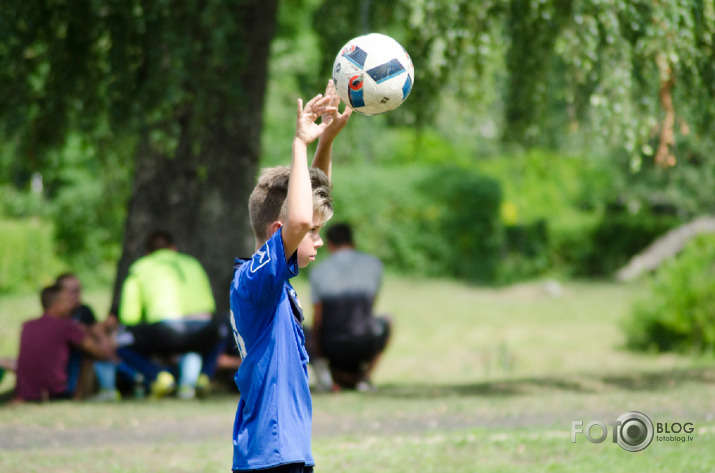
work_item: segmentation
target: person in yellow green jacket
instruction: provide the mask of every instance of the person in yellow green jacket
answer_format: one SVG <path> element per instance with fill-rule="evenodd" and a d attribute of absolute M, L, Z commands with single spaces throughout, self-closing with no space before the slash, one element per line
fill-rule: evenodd
<path fill-rule="evenodd" d="M 165 231 L 155 231 L 150 234 L 146 243 L 147 254 L 132 264 L 122 287 L 118 316 L 124 329 L 117 337 L 120 358 L 142 373 L 150 388 L 153 397 L 161 397 L 171 393 L 177 388 L 174 376 L 170 370 L 156 363 L 153 359 L 181 354 L 178 373 L 178 397 L 191 398 L 205 394 L 216 366 L 217 357 L 223 350 L 220 325 L 214 322 L 215 303 L 207 274 L 199 261 L 190 255 L 179 252 L 171 235 Z"/>

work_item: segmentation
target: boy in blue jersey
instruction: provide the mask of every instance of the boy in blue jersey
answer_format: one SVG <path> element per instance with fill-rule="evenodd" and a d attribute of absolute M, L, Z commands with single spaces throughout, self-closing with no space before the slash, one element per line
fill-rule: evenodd
<path fill-rule="evenodd" d="M 262 172 L 249 200 L 249 213 L 256 240 L 256 253 L 248 260 L 237 260 L 230 291 L 231 323 L 242 362 L 235 376 L 235 382 L 241 394 L 233 429 L 233 472 L 256 470 L 266 473 L 305 473 L 313 471 L 314 462 L 311 451 L 312 402 L 309 389 L 302 309 L 289 279 L 314 260 L 318 249 L 323 243 L 318 231 L 333 214 L 330 178 L 333 140 L 346 124 L 352 111 L 348 107 L 342 114 L 338 112 L 339 99 L 330 80 L 325 96 L 317 95 L 303 107 L 302 100 L 298 100 L 296 131 L 292 148 L 292 166 L 266 169 Z M 311 168 L 307 163 L 307 145 L 320 137 Z"/>

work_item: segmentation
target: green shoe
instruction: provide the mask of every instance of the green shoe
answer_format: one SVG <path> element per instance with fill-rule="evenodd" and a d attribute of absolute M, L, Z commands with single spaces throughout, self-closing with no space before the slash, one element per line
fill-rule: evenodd
<path fill-rule="evenodd" d="M 114 389 L 115 390 L 109 389 L 103 389 L 97 394 L 88 398 L 88 402 L 117 402 L 121 401 L 121 395 L 118 390 Z"/>
<path fill-rule="evenodd" d="M 156 379 L 151 383 L 150 390 L 150 397 L 153 399 L 160 399 L 170 394 L 174 391 L 176 384 L 173 375 L 165 371 L 161 371 L 158 375 Z"/>
<path fill-rule="evenodd" d="M 205 374 L 200 374 L 197 380 L 195 391 L 197 398 L 202 399 L 207 397 L 210 393 L 211 387 L 211 383 L 209 377 Z"/>

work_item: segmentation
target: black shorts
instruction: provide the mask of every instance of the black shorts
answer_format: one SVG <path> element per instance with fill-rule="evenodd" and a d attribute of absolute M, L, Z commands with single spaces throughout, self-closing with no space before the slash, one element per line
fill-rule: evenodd
<path fill-rule="evenodd" d="M 245 473 L 249 472 L 262 473 L 313 473 L 315 467 L 307 466 L 303 463 L 291 463 L 265 469 L 255 470 L 231 470 L 235 473 Z"/>
<path fill-rule="evenodd" d="M 322 341 L 322 350 L 323 354 L 329 361 L 331 368 L 349 372 L 357 372 L 364 371 L 369 363 L 385 349 L 390 335 L 390 325 L 387 319 L 382 317 L 375 317 L 375 329 L 373 333 L 358 336 L 334 338 Z"/>
<path fill-rule="evenodd" d="M 189 352 L 207 353 L 213 350 L 221 340 L 221 325 L 215 321 L 192 321 L 172 320 L 172 321 L 152 323 L 151 324 L 143 323 L 123 328 L 131 334 L 133 339 L 132 343 L 124 346 L 128 347 L 145 356 L 152 355 L 163 356 Z"/>

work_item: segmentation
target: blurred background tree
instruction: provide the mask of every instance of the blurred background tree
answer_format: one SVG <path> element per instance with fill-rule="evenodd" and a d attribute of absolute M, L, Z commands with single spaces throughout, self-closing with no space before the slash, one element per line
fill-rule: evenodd
<path fill-rule="evenodd" d="M 269 45 L 275 29 L 277 1 L 134 1 L 126 2 L 56 1 L 2 2 L 2 44 L 0 48 L 0 72 L 3 81 L 1 123 L 6 143 L 6 175 L 20 188 L 32 173 L 41 173 L 47 184 L 46 196 L 54 203 L 54 218 L 59 249 L 71 263 L 78 254 L 87 253 L 102 257 L 92 245 L 123 241 L 115 283 L 118 288 L 130 263 L 144 253 L 144 238 L 151 229 L 162 228 L 173 233 L 181 250 L 197 255 L 209 272 L 220 309 L 226 309 L 225 286 L 231 275 L 231 254 L 250 251 L 245 201 L 248 197 L 258 161 Z M 126 207 L 124 227 L 118 209 Z M 102 215 L 113 221 L 103 223 Z"/>

